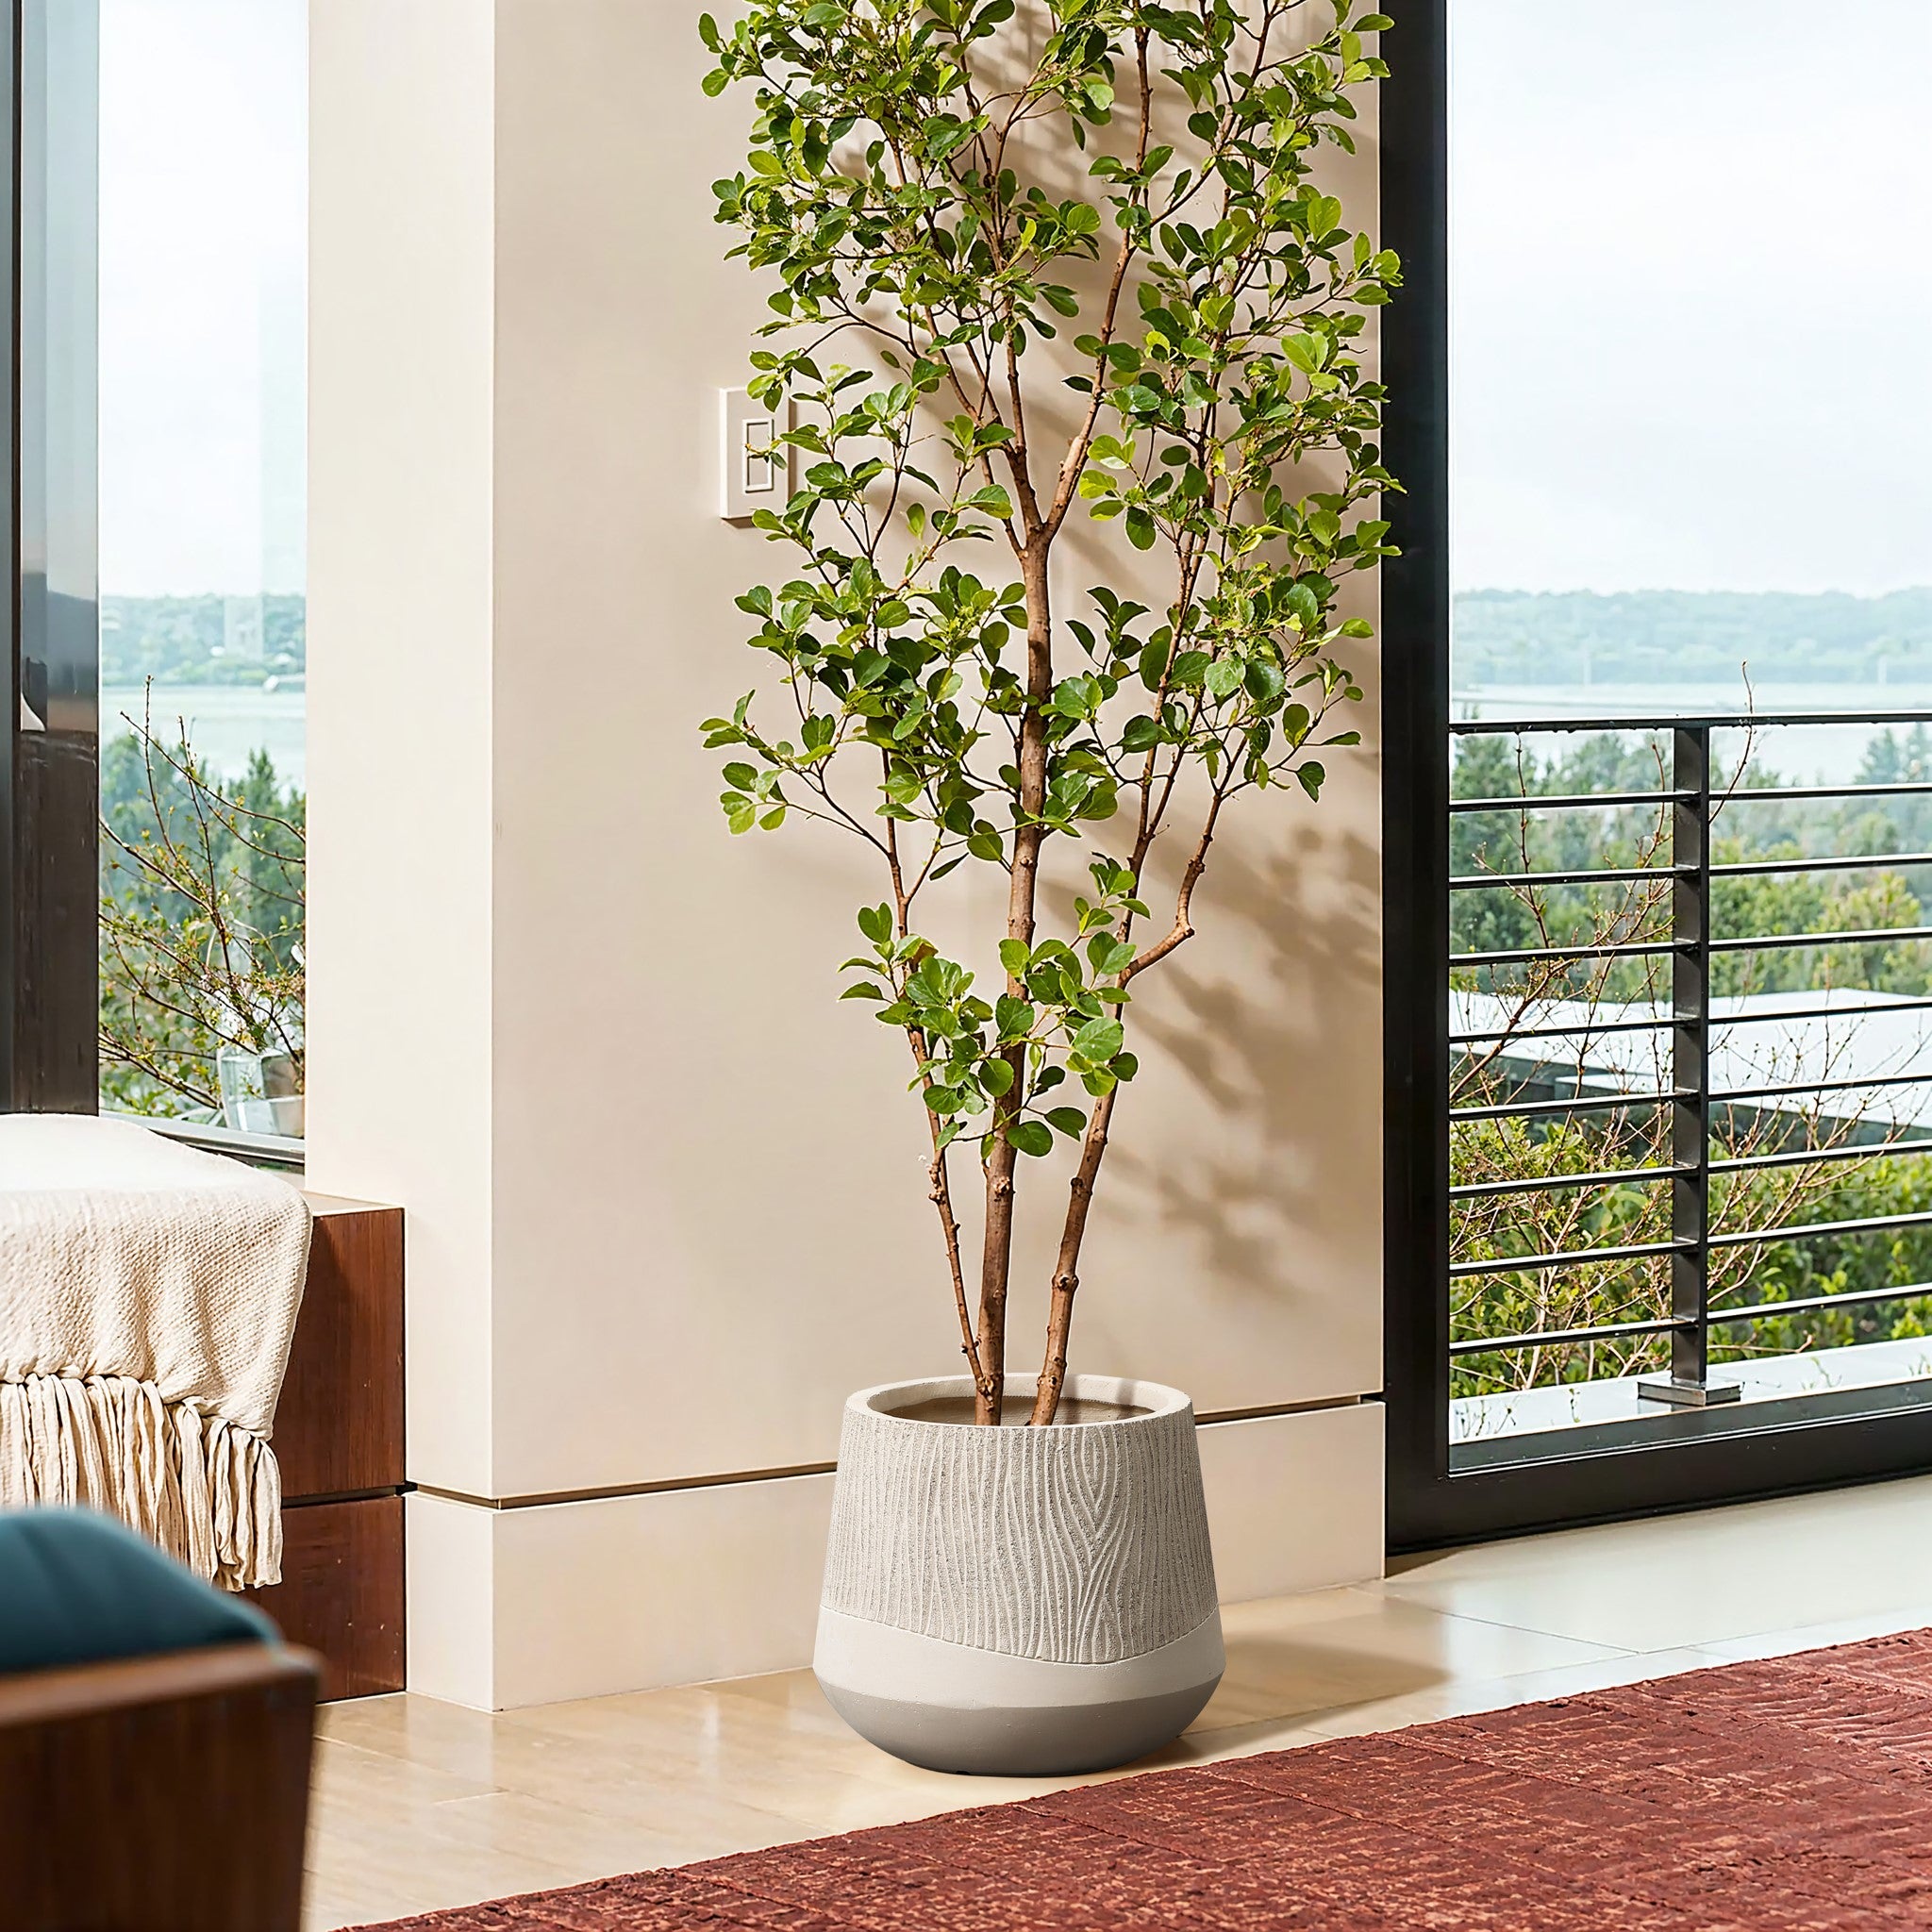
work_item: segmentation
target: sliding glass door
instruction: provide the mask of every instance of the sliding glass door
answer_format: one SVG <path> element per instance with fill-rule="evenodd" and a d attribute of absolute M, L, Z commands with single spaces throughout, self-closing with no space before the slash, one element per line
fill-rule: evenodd
<path fill-rule="evenodd" d="M 1932 477 L 1919 454 L 1932 421 L 1932 263 L 1910 242 L 1932 201 L 1932 13 L 1907 0 L 1860 9 L 1861 82 L 1855 94 L 1818 89 L 1815 9 L 1790 0 L 1436 1 L 1397 10 L 1382 123 L 1385 226 L 1407 271 L 1385 333 L 1391 465 L 1406 484 L 1388 592 L 1391 1525 L 1405 1544 L 1932 1465 Z"/>

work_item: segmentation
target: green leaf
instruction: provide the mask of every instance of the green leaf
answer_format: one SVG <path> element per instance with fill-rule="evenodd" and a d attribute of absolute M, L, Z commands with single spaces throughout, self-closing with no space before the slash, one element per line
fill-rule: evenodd
<path fill-rule="evenodd" d="M 1308 760 L 1295 768 L 1295 776 L 1309 799 L 1318 799 L 1325 775 L 1324 767 L 1317 761 Z"/>
<path fill-rule="evenodd" d="M 1027 1120 L 1014 1123 L 1008 1130 L 1008 1139 L 1019 1153 L 1038 1158 L 1050 1154 L 1054 1143 L 1052 1130 L 1041 1122 Z"/>
<path fill-rule="evenodd" d="M 1030 958 L 1030 951 L 1024 941 L 1012 938 L 1000 941 L 998 951 L 1001 963 L 1009 974 L 1017 975 L 1026 972 Z"/>
<path fill-rule="evenodd" d="M 1323 360 L 1323 345 L 1319 338 L 1307 333 L 1297 333 L 1283 337 L 1281 344 L 1283 352 L 1297 368 L 1308 374 L 1314 374 L 1321 368 Z"/>
<path fill-rule="evenodd" d="M 1004 1096 L 1012 1087 L 1014 1080 L 1013 1067 L 1007 1060 L 993 1057 L 982 1062 L 978 1071 L 979 1083 L 987 1093 L 996 1098 Z"/>
<path fill-rule="evenodd" d="M 1086 1125 L 1086 1117 L 1080 1109 L 1070 1107 L 1062 1107 L 1050 1109 L 1045 1116 L 1048 1122 L 1061 1133 L 1070 1137 L 1077 1138 L 1084 1132 Z"/>
<path fill-rule="evenodd" d="M 1103 1019 L 1091 1022 L 1079 1029 L 1073 1039 L 1072 1051 L 1078 1058 L 1091 1063 L 1105 1063 L 1120 1051 L 1124 1038 L 1124 1027 L 1118 1020 Z"/>
<path fill-rule="evenodd" d="M 883 904 L 876 907 L 860 908 L 858 914 L 858 924 L 863 935 L 876 944 L 885 943 L 892 935 L 893 922 L 891 908 Z"/>
<path fill-rule="evenodd" d="M 1237 658 L 1221 658 L 1211 662 L 1205 675 L 1205 684 L 1209 693 L 1217 699 L 1225 699 L 1237 690 L 1241 682 L 1243 667 Z"/>

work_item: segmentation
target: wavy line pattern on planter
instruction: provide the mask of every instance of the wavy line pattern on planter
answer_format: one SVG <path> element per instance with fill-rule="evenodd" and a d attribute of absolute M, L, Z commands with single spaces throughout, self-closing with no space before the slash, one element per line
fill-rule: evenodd
<path fill-rule="evenodd" d="M 1108 1663 L 1151 1651 L 1189 1634 L 1214 1610 L 1216 1598 L 1208 1537 L 1198 1505 L 1201 1477 L 1191 1408 L 1136 1420 L 1130 1428 L 1101 1424 L 1047 1428 L 919 1425 L 853 1406 L 845 1411 L 824 1600 L 828 1608 L 961 1645 L 1065 1663 Z"/>

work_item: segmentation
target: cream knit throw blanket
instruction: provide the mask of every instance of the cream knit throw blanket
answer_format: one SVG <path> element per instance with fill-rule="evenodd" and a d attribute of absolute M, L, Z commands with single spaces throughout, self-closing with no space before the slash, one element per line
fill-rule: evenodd
<path fill-rule="evenodd" d="M 282 1180 L 223 1158 L 201 1153 L 131 1124 L 72 1115 L 0 1115 L 0 1505 L 87 1504 L 115 1514 L 222 1588 L 240 1589 L 280 1581 L 280 1477 L 269 1441 L 307 1269 L 310 1217 L 300 1192 Z"/>

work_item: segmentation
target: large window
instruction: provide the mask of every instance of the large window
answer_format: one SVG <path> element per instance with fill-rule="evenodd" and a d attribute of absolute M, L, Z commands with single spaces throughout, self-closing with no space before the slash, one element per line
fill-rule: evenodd
<path fill-rule="evenodd" d="M 280 1136 L 301 1133 L 305 622 L 306 0 L 99 0 L 99 459 L 101 905 L 101 1105 Z"/>
<path fill-rule="evenodd" d="M 1407 483 L 1387 634 L 1431 658 L 1391 661 L 1392 923 L 1415 946 L 1391 955 L 1391 1056 L 1417 1084 L 1394 1103 L 1391 1331 L 1401 1537 L 1409 1541 L 1897 1467 L 1918 1456 L 1932 1382 L 1932 480 L 1921 455 L 1932 418 L 1932 265 L 1913 243 L 1932 197 L 1932 10 L 1913 0 L 1859 8 L 1859 85 L 1823 86 L 1818 11 L 1805 0 L 1411 0 L 1386 48 L 1397 75 L 1384 111 L 1390 234 L 1414 270 L 1389 324 L 1392 462 Z"/>

